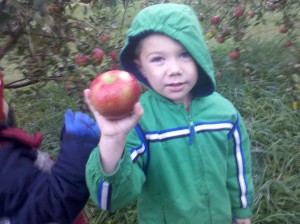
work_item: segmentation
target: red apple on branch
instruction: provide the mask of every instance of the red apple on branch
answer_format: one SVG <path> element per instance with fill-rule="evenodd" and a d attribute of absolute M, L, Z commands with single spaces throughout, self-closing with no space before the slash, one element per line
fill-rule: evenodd
<path fill-rule="evenodd" d="M 110 36 L 108 34 L 104 34 L 100 36 L 99 39 L 100 40 L 104 42 L 106 42 L 110 40 Z"/>
<path fill-rule="evenodd" d="M 80 66 L 84 67 L 88 66 L 91 62 L 89 57 L 85 55 L 76 55 L 74 59 L 76 64 Z"/>
<path fill-rule="evenodd" d="M 282 25 L 279 30 L 279 32 L 283 34 L 288 32 L 288 28 L 284 25 Z"/>
<path fill-rule="evenodd" d="M 244 7 L 240 6 L 239 6 L 235 8 L 233 14 L 235 17 L 241 17 L 244 13 Z"/>
<path fill-rule="evenodd" d="M 235 50 L 229 53 L 229 58 L 233 60 L 238 60 L 240 58 L 240 54 L 239 51 Z"/>
<path fill-rule="evenodd" d="M 220 16 L 213 16 L 210 20 L 211 24 L 218 24 L 220 21 Z"/>
<path fill-rule="evenodd" d="M 116 51 L 114 50 L 110 52 L 110 56 L 113 62 L 118 62 L 118 56 Z"/>
<path fill-rule="evenodd" d="M 104 55 L 105 55 L 105 53 L 102 49 L 98 48 L 94 48 L 90 57 L 93 63 L 94 62 L 95 64 L 99 64 L 98 65 L 102 63 Z"/>
<path fill-rule="evenodd" d="M 111 64 L 111 70 L 119 70 L 120 69 L 118 64 Z"/>
<path fill-rule="evenodd" d="M 253 18 L 255 16 L 255 12 L 251 10 L 249 12 L 248 10 L 247 16 L 251 18 Z"/>
<path fill-rule="evenodd" d="M 128 115 L 131 113 L 135 104 L 138 100 L 141 93 L 141 89 L 137 79 L 131 74 L 125 71 L 117 70 L 113 70 L 100 74 L 91 82 L 90 87 L 90 99 L 92 104 L 99 113 L 104 116 L 110 119 L 119 119 Z"/>
<path fill-rule="evenodd" d="M 290 40 L 286 40 L 284 43 L 284 47 L 288 48 L 289 47 L 292 45 L 292 41 Z"/>
<path fill-rule="evenodd" d="M 223 36 L 220 36 L 216 38 L 216 41 L 220 44 L 224 43 L 225 39 Z"/>

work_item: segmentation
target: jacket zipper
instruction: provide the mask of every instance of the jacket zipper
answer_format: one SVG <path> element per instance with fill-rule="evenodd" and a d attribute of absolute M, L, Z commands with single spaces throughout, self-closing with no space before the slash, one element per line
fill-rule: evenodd
<path fill-rule="evenodd" d="M 192 118 L 190 114 L 188 114 L 189 128 L 190 133 L 189 136 L 189 143 L 190 145 L 193 144 L 195 135 L 195 131 L 194 124 Z"/>

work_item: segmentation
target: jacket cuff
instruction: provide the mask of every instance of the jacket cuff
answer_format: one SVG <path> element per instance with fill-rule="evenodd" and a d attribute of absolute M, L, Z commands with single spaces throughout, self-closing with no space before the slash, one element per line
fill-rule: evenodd
<path fill-rule="evenodd" d="M 252 209 L 251 207 L 247 207 L 245 208 L 236 208 L 232 209 L 233 215 L 234 218 L 237 219 L 247 218 L 251 218 L 253 214 Z"/>
<path fill-rule="evenodd" d="M 118 184 L 119 182 L 123 182 L 123 178 L 124 180 L 130 173 L 131 168 L 130 167 L 128 164 L 132 161 L 131 160 L 127 153 L 124 153 L 122 157 L 118 163 L 116 170 L 112 173 L 106 173 L 103 168 L 100 158 L 99 150 L 99 146 L 98 148 L 98 151 L 97 162 L 100 176 L 103 181 L 113 184 Z"/>
<path fill-rule="evenodd" d="M 124 153 L 123 158 L 120 160 L 115 172 L 108 174 L 104 172 L 100 159 L 100 155 L 99 146 L 97 146 L 92 152 L 90 155 L 88 162 L 86 166 L 86 182 L 89 189 L 91 199 L 98 205 L 98 198 L 99 182 L 102 181 L 107 182 L 111 184 L 116 184 L 123 181 L 128 176 L 131 171 L 132 167 L 127 164 L 131 162 L 130 156 L 126 156 L 125 157 L 126 153 Z"/>

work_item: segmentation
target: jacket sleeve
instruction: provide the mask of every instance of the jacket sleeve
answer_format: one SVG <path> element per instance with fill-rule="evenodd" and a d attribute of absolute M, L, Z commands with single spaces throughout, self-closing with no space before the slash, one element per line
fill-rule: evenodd
<path fill-rule="evenodd" d="M 51 173 L 43 172 L 35 167 L 31 167 L 31 173 L 25 173 L 28 177 L 28 184 L 23 188 L 24 202 L 21 208 L 12 216 L 11 221 L 12 224 L 26 223 L 37 224 L 54 222 L 67 224 L 73 221 L 84 207 L 89 197 L 89 193 L 85 181 L 85 166 L 91 152 L 96 146 L 99 140 L 99 132 L 98 127 L 94 121 L 85 114 L 78 112 L 73 114 L 70 110 L 65 113 L 65 124 L 61 133 L 61 138 L 60 151 L 56 162 L 51 169 Z"/>
<path fill-rule="evenodd" d="M 95 148 L 91 154 L 86 169 L 86 181 L 90 192 L 91 198 L 95 204 L 103 210 L 108 210 L 112 211 L 126 206 L 135 200 L 142 191 L 142 187 L 146 179 L 145 172 L 143 169 L 144 165 L 143 166 L 144 161 L 147 156 L 144 147 L 144 143 L 139 138 L 135 130 L 132 130 L 128 136 L 125 150 L 123 156 L 119 162 L 118 166 L 115 172 L 111 174 L 108 174 L 104 172 L 101 164 L 99 152 L 99 147 Z M 139 155 L 135 154 L 139 151 Z"/>
<path fill-rule="evenodd" d="M 227 184 L 230 196 L 232 208 L 233 218 L 250 218 L 252 215 L 252 209 L 254 189 L 253 185 L 252 176 L 252 169 L 250 147 L 250 140 L 245 126 L 241 117 L 238 112 L 235 124 L 228 136 L 229 147 L 228 148 L 228 167 Z"/>

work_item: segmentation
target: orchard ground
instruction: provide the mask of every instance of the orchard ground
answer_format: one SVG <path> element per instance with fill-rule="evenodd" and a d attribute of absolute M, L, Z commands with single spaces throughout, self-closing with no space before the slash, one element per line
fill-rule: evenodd
<path fill-rule="evenodd" d="M 255 198 L 253 223 L 291 224 L 299 222 L 300 218 L 300 111 L 294 98 L 298 96 L 299 82 L 295 73 L 295 66 L 299 66 L 299 48 L 285 48 L 282 43 L 287 34 L 280 34 L 278 25 L 282 17 L 281 13 L 270 13 L 265 14 L 265 22 L 255 26 L 249 26 L 241 43 L 241 56 L 239 60 L 229 60 L 228 55 L 234 44 L 232 40 L 227 40 L 222 44 L 218 44 L 214 38 L 208 39 L 207 42 L 211 50 L 215 66 L 217 85 L 217 90 L 234 103 L 244 117 L 252 142 L 252 149 L 255 190 Z M 13 105 L 16 109 L 17 122 L 29 132 L 42 131 L 45 137 L 41 148 L 55 158 L 59 145 L 59 133 L 63 123 L 63 114 L 66 109 L 88 111 L 83 102 L 82 92 L 78 91 L 72 84 L 68 86 L 60 82 L 50 82 L 41 87 L 30 87 L 37 89 L 34 93 L 25 88 L 6 92 L 12 100 Z M 136 222 L 135 203 L 121 210 L 114 212 L 104 212 L 96 207 L 89 201 L 86 210 L 92 223 L 111 224 L 119 223 L 131 224 Z M 76 8 L 77 14 L 85 18 L 92 12 L 88 5 L 84 5 L 84 9 Z M 6 71 L 19 77 L 23 75 L 15 73 L 15 65 L 9 65 Z M 295 30 L 297 38 L 295 44 L 299 44 L 300 24 L 298 23 Z M 116 35 L 125 35 L 115 30 Z M 17 78 L 11 75 L 11 80 Z M 133 7 L 131 13 L 135 13 Z M 87 10 L 85 15 L 83 10 Z"/>

